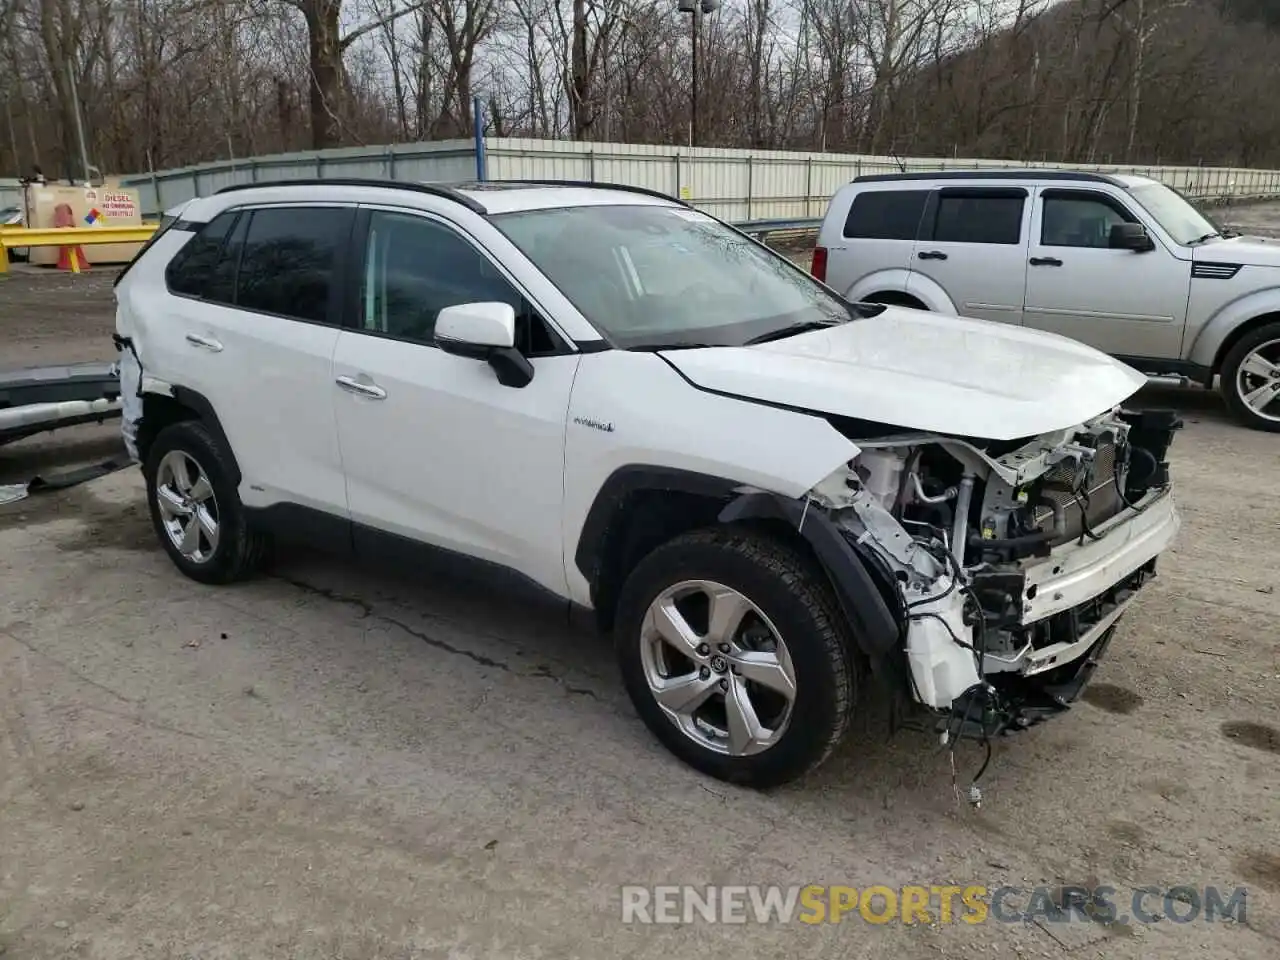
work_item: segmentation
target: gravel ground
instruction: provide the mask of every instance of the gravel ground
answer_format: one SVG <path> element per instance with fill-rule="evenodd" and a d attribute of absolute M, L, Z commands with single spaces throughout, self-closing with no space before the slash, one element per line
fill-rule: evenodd
<path fill-rule="evenodd" d="M 1142 402 L 1179 407 L 1188 424 L 1174 445 L 1174 473 L 1185 524 L 1180 540 L 1129 615 L 1085 702 L 1064 717 L 998 744 L 980 811 L 954 800 L 947 758 L 932 739 L 906 732 L 888 740 L 884 717 L 874 711 L 824 768 L 805 782 L 763 795 L 696 776 L 653 742 L 626 701 L 607 644 L 548 610 L 503 602 L 461 581 L 396 579 L 309 554 L 285 555 L 270 576 L 233 588 L 205 588 L 181 578 L 154 542 L 135 470 L 0 509 L 0 954 L 8 958 L 319 958 L 882 957 L 1274 958 L 1280 945 L 1280 706 L 1275 695 L 1280 674 L 1280 439 L 1236 427 L 1213 393 L 1150 387 Z M 868 925 L 852 914 L 839 924 L 627 926 L 620 921 L 620 884 L 796 884 L 1112 885 L 1123 914 L 1137 886 L 1248 887 L 1245 922 Z M 108 286 L 99 271 L 81 278 L 18 275 L 0 283 L 3 364 L 110 358 Z M 115 452 L 113 428 L 83 428 L 0 448 L 0 481 Z M 962 778 L 977 768 L 981 752 L 966 745 L 956 756 Z"/>
<path fill-rule="evenodd" d="M 12 265 L 9 275 L 0 277 L 0 370 L 31 366 L 52 365 L 114 359 L 111 282 L 119 271 L 113 268 L 97 268 L 78 275 L 25 265 Z"/>

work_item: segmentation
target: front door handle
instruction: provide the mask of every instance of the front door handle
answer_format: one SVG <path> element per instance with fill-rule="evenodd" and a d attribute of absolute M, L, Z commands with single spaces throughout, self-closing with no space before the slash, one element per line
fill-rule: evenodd
<path fill-rule="evenodd" d="M 366 383 L 347 376 L 338 376 L 335 381 L 339 386 L 348 392 L 372 399 L 382 400 L 388 396 L 386 390 L 372 383 Z"/>
<path fill-rule="evenodd" d="M 1032 257 L 1029 261 L 1030 265 L 1035 266 L 1051 266 L 1056 267 L 1064 265 L 1062 260 L 1052 257 Z"/>
<path fill-rule="evenodd" d="M 215 339 L 191 333 L 185 335 L 186 341 L 195 346 L 214 352 L 221 352 L 223 349 L 223 345 Z"/>
<path fill-rule="evenodd" d="M 922 260 L 945 260 L 949 257 L 945 252 L 933 250 L 935 251 L 922 251 L 917 254 L 918 258 Z"/>

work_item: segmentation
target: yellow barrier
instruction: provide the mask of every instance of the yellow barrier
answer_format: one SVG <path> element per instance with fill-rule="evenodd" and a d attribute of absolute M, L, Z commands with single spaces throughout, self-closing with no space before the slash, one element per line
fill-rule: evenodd
<path fill-rule="evenodd" d="M 53 228 L 34 228 L 6 227 L 0 228 L 0 274 L 8 271 L 7 249 L 37 247 L 58 247 L 88 244 L 143 243 L 150 239 L 157 228 L 157 224 L 144 224 L 123 227 Z"/>

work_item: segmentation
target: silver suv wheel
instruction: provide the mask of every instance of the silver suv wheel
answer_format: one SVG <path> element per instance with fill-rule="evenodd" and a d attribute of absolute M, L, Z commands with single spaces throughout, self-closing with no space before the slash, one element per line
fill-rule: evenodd
<path fill-rule="evenodd" d="M 218 504 L 210 480 L 198 462 L 183 450 L 174 449 L 165 454 L 158 465 L 155 484 L 155 496 L 164 529 L 175 549 L 189 561 L 199 564 L 208 562 L 217 550 L 220 530 Z"/>
<path fill-rule="evenodd" d="M 1258 344 L 1250 351 L 1237 368 L 1234 387 L 1242 405 L 1252 414 L 1265 420 L 1280 423 L 1280 338 Z"/>
<path fill-rule="evenodd" d="M 684 735 L 708 750 L 736 758 L 765 751 L 780 740 L 789 724 L 796 698 L 795 672 L 787 646 L 778 630 L 750 599 L 730 587 L 708 580 L 684 580 L 664 590 L 649 605 L 640 633 L 642 673 L 658 706 Z"/>

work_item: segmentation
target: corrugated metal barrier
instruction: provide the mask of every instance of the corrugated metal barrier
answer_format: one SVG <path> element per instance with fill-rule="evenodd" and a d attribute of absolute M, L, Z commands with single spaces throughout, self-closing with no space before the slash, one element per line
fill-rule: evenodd
<path fill-rule="evenodd" d="M 859 175 L 972 168 L 1011 168 L 1044 167 L 1152 176 L 1196 199 L 1280 197 L 1280 170 L 1193 166 L 1079 165 L 980 159 L 901 158 L 847 154 L 758 151 L 487 137 L 484 143 L 489 179 L 564 179 L 622 183 L 654 189 L 678 196 L 719 217 L 735 222 L 819 217 L 837 187 Z M 224 161 L 124 177 L 121 183 L 139 190 L 144 213 L 153 216 L 182 201 L 233 184 L 275 180 L 326 177 L 363 177 L 410 181 L 464 181 L 476 178 L 476 152 L 471 139 L 293 153 Z"/>

